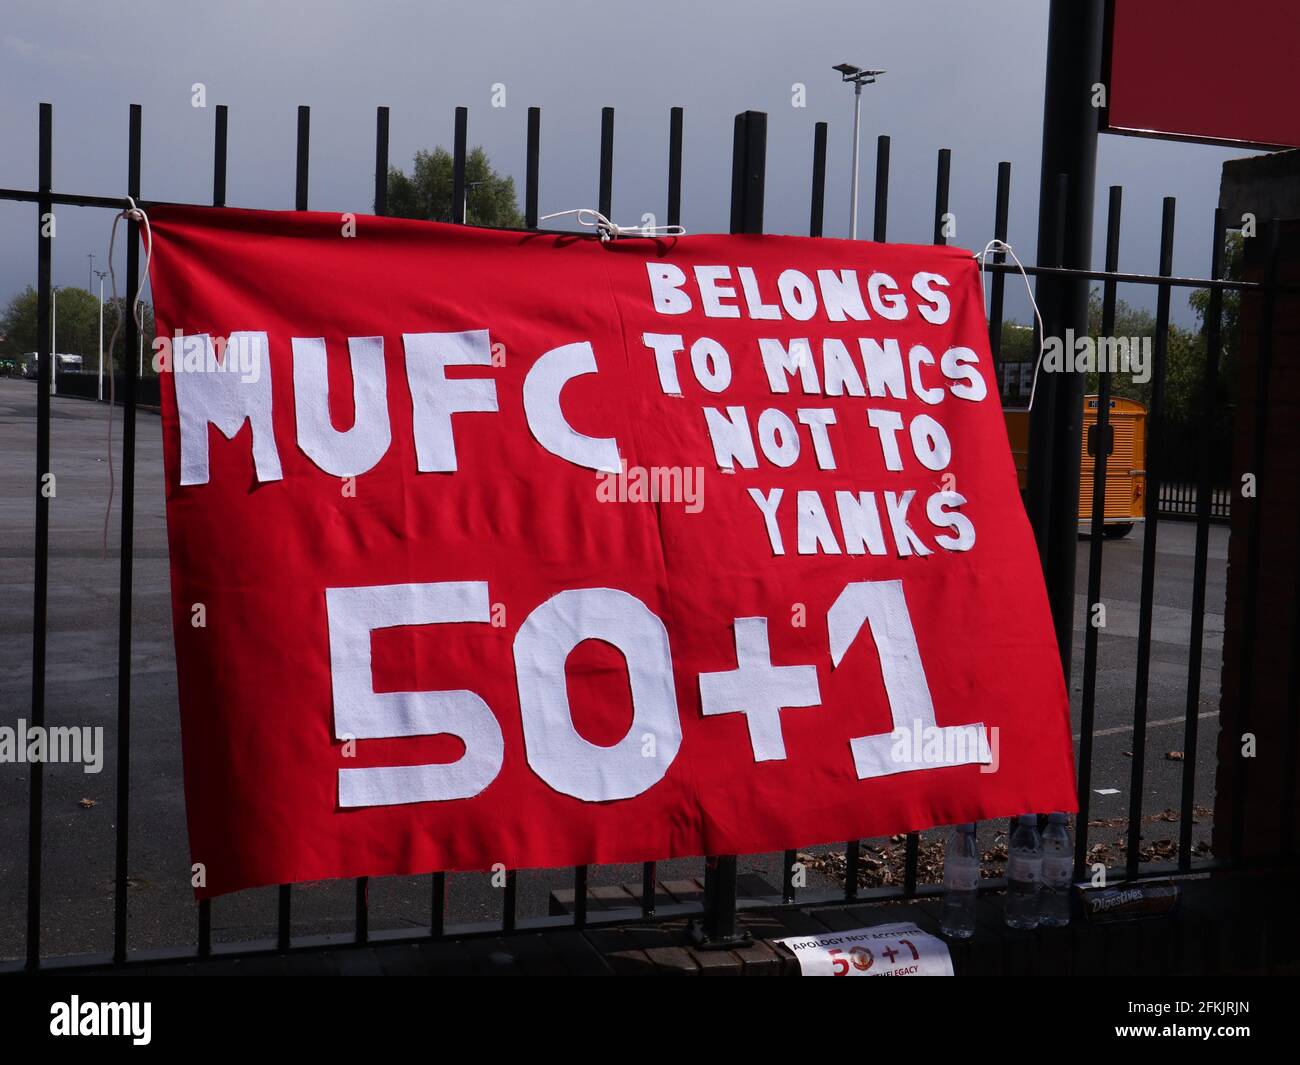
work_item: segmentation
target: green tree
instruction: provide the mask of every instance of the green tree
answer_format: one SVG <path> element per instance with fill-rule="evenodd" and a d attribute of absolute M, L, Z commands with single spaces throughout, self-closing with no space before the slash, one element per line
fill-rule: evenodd
<path fill-rule="evenodd" d="M 1221 330 L 1222 349 L 1225 359 L 1236 350 L 1239 339 L 1240 290 L 1223 290 L 1221 304 L 1222 309 Z M 1243 237 L 1240 231 L 1228 231 L 1225 242 L 1224 277 L 1229 280 L 1240 280 L 1242 276 Z M 1199 328 L 1204 329 L 1209 308 L 1210 290 L 1198 289 L 1189 294 L 1189 302 L 1196 314 Z"/>
<path fill-rule="evenodd" d="M 99 302 L 96 295 L 75 286 L 54 289 L 55 320 L 54 325 L 54 346 L 60 354 L 82 354 L 84 369 L 89 372 L 96 372 L 99 346 Z M 19 360 L 24 353 L 38 351 L 37 290 L 29 286 L 12 298 L 0 314 L 0 357 Z M 111 340 L 119 308 L 124 316 L 129 313 L 128 301 L 120 296 L 116 303 L 106 297 L 104 311 L 104 342 L 106 349 Z M 144 338 L 147 357 L 154 333 L 152 308 L 146 303 L 142 306 L 145 329 Z M 114 345 L 115 365 L 120 368 L 125 354 L 125 324 Z M 153 374 L 150 358 L 146 357 L 143 368 L 146 376 Z"/>
<path fill-rule="evenodd" d="M 398 217 L 459 223 L 462 219 L 452 215 L 454 157 L 443 148 L 438 147 L 431 151 L 417 151 L 410 176 L 395 166 L 390 168 L 387 181 L 388 215 Z M 473 225 L 521 229 L 525 221 L 518 208 L 513 178 L 497 174 L 482 147 L 474 147 L 466 157 L 466 208 L 464 221 Z"/>
<path fill-rule="evenodd" d="M 1168 328 L 1165 361 L 1164 414 L 1168 425 L 1190 426 L 1196 419 L 1200 380 L 1203 372 L 1205 347 L 1204 336 L 1197 330 L 1188 330 L 1171 322 Z M 1155 316 L 1150 312 L 1130 305 L 1122 299 L 1117 299 L 1114 325 L 1108 335 L 1151 343 L 1153 359 L 1157 329 Z M 1135 400 L 1149 406 L 1151 395 L 1150 374 L 1154 372 L 1154 365 L 1146 365 L 1148 381 L 1134 381 L 1132 373 L 1112 372 L 1112 394 Z M 1102 291 L 1098 287 L 1089 294 L 1089 334 L 1095 338 L 1101 336 L 1102 314 Z M 1087 387 L 1090 393 L 1097 390 L 1100 381 L 1096 373 L 1089 375 Z"/>

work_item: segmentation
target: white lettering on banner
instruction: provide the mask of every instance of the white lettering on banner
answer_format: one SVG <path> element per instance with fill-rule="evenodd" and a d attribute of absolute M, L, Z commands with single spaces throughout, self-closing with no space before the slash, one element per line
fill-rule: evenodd
<path fill-rule="evenodd" d="M 949 950 L 943 941 L 912 924 L 902 922 L 812 936 L 789 937 L 775 941 L 791 951 L 798 963 L 801 976 L 953 976 L 954 971 Z"/>
<path fill-rule="evenodd" d="M 984 763 L 991 759 L 986 745 L 967 743 L 968 730 L 977 729 L 982 736 L 985 727 L 980 723 L 940 728 L 936 723 L 933 704 L 900 580 L 849 583 L 827 614 L 832 663 L 838 667 L 866 621 L 876 648 L 895 729 L 936 730 L 950 754 L 934 759 L 927 756 L 915 757 L 914 748 L 894 743 L 894 733 L 881 733 L 851 739 L 850 744 L 858 779 L 945 766 Z"/>
<path fill-rule="evenodd" d="M 214 426 L 228 439 L 234 439 L 247 421 L 251 426 L 252 448 L 256 478 L 261 482 L 281 480 L 282 474 L 273 428 L 271 374 L 263 373 L 243 378 L 230 372 L 187 372 L 173 373 L 180 434 L 180 485 L 207 484 L 209 472 L 209 425 Z M 215 358 L 212 340 L 207 333 L 177 336 L 172 364 L 222 365 Z M 227 339 L 227 348 L 249 345 L 260 365 L 265 364 L 268 341 L 266 332 L 235 332 Z"/>
<path fill-rule="evenodd" d="M 607 587 L 563 591 L 535 608 L 521 626 L 513 644 L 525 746 L 529 766 L 556 791 L 590 802 L 632 798 L 661 780 L 681 749 L 682 733 L 675 692 L 668 634 L 661 620 L 636 597 Z M 626 658 L 634 718 L 625 736 L 611 747 L 598 746 L 584 739 L 573 726 L 564 667 L 569 653 L 583 640 L 600 639 L 616 647 Z M 654 737 L 652 756 L 645 755 L 646 736 Z"/>
<path fill-rule="evenodd" d="M 821 699 L 815 666 L 776 666 L 772 664 L 767 617 L 751 617 L 735 619 L 735 639 L 737 651 L 737 668 L 731 671 L 700 674 L 701 711 L 705 716 L 738 713 L 745 715 L 755 761 L 781 760 L 787 758 L 780 717 L 782 708 L 817 706 Z"/>
<path fill-rule="evenodd" d="M 693 267 L 695 298 L 687 289 L 692 284 L 685 271 L 671 263 L 646 261 L 652 307 L 659 314 L 673 316 L 689 313 L 697 304 L 707 318 L 809 321 L 822 308 L 830 321 L 868 321 L 867 300 L 878 316 L 893 321 L 904 320 L 914 307 L 890 275 L 873 272 L 866 281 L 867 301 L 863 299 L 862 288 L 856 270 L 816 270 L 816 279 L 797 269 L 783 269 L 774 279 L 761 279 L 752 267 L 703 264 Z M 942 275 L 922 270 L 911 277 L 911 289 L 917 298 L 914 308 L 926 324 L 941 325 L 948 321 L 951 307 L 945 290 L 950 282 Z"/>
<path fill-rule="evenodd" d="M 878 471 L 924 473 L 923 490 L 894 481 L 874 491 L 745 486 L 776 557 L 792 542 L 798 555 L 919 557 L 972 550 L 977 533 L 951 478 L 955 448 L 940 411 L 989 396 L 977 355 L 972 348 L 871 337 L 757 337 L 733 364 L 765 383 L 772 396 L 852 397 L 862 402 L 852 418 L 839 418 L 838 406 L 726 406 L 734 356 L 711 336 L 644 332 L 643 352 L 664 395 L 683 397 L 683 383 L 708 395 L 700 409 L 719 470 L 730 474 L 767 466 L 794 474 L 857 468 L 861 458 L 844 441 L 860 433 Z M 610 588 L 565 589 L 534 608 L 514 635 L 513 650 L 526 760 L 538 777 L 562 793 L 591 803 L 631 798 L 658 784 L 673 763 L 683 739 L 667 630 L 662 620 L 634 595 Z M 338 770 L 340 805 L 347 807 L 472 798 L 495 781 L 504 760 L 504 734 L 490 706 L 471 691 L 375 692 L 371 666 L 371 633 L 398 625 L 490 624 L 487 583 L 468 581 L 326 589 L 336 738 L 369 739 L 451 734 L 466 745 L 457 762 Z M 786 269 L 762 275 L 749 266 L 645 264 L 656 314 L 761 321 L 895 322 L 914 316 L 922 327 L 947 324 L 952 312 L 946 277 L 922 270 L 899 282 L 880 271 Z M 849 741 L 857 779 L 992 761 L 982 722 L 939 727 L 901 580 L 849 582 L 827 612 L 830 659 L 835 669 L 866 627 L 878 655 L 894 729 Z M 350 429 L 340 430 L 331 422 L 327 339 L 295 336 L 290 341 L 297 444 L 320 471 L 349 479 L 374 469 L 393 443 L 383 337 L 348 337 L 354 415 Z M 179 421 L 182 486 L 207 483 L 210 425 L 232 440 L 248 422 L 257 480 L 282 479 L 272 416 L 272 374 L 189 373 L 191 363 L 223 369 L 207 333 L 186 337 L 177 332 L 174 384 Z M 456 472 L 455 414 L 499 413 L 498 383 L 490 376 L 448 376 L 448 367 L 493 367 L 493 345 L 488 330 L 402 333 L 417 471 Z M 782 710 L 821 705 L 814 664 L 773 665 L 766 617 L 735 618 L 736 668 L 698 674 L 703 717 L 743 713 L 755 761 L 785 760 Z M 624 470 L 617 438 L 584 435 L 566 418 L 561 397 L 569 381 L 600 371 L 591 341 L 582 339 L 543 351 L 523 375 L 520 399 L 529 432 L 551 456 L 606 475 Z M 588 639 L 605 640 L 624 654 L 632 694 L 633 724 L 613 746 L 591 745 L 573 726 L 565 664 L 574 646 Z M 266 358 L 266 332 L 233 333 L 227 342 Z M 917 399 L 937 416 L 893 407 Z"/>
<path fill-rule="evenodd" d="M 469 798 L 479 793 L 495 779 L 503 762 L 504 742 L 497 719 L 481 696 L 467 690 L 375 693 L 371 664 L 371 633 L 389 627 L 463 622 L 490 623 L 490 609 L 486 582 L 448 582 L 325 589 L 336 738 L 364 739 L 452 734 L 466 745 L 461 758 L 451 763 L 338 770 L 339 803 L 343 808 Z"/>
<path fill-rule="evenodd" d="M 947 295 L 939 289 L 948 287 L 949 283 L 945 277 L 937 273 L 923 271 L 915 274 L 912 280 L 913 291 L 920 297 L 922 302 L 917 307 L 922 318 L 934 325 L 945 324 L 949 318 L 950 306 Z"/>
<path fill-rule="evenodd" d="M 336 477 L 355 477 L 371 470 L 388 451 L 392 438 L 382 337 L 348 337 L 355 414 L 350 429 L 335 429 L 330 414 L 326 340 L 295 337 L 291 339 L 296 432 L 298 445 L 319 469 Z M 208 426 L 215 426 L 231 440 L 250 422 L 254 464 L 259 482 L 282 479 L 272 416 L 271 375 L 179 372 L 189 361 L 222 369 L 207 335 L 178 336 L 173 376 L 180 427 L 181 485 L 204 484 L 208 479 Z M 496 381 L 489 378 L 447 378 L 447 366 L 492 366 L 492 346 L 487 329 L 458 333 L 403 333 L 417 467 L 420 472 L 455 472 L 458 468 L 452 414 L 499 411 Z M 978 403 L 988 395 L 971 348 L 949 347 L 938 359 L 923 345 L 912 345 L 904 361 L 898 340 L 859 339 L 865 383 L 842 340 L 830 337 L 821 343 L 826 395 L 906 399 L 909 393 L 932 406 L 949 396 Z M 581 341 L 551 349 L 537 358 L 523 379 L 522 398 L 527 425 L 535 440 L 554 456 L 601 473 L 618 473 L 622 466 L 617 438 L 583 435 L 566 419 L 560 397 L 569 380 L 599 371 L 591 342 Z M 802 456 L 801 435 L 790 412 L 773 407 L 760 410 L 753 429 L 745 406 L 701 407 L 719 470 L 757 469 L 761 458 L 780 469 L 792 468 Z M 886 471 L 903 472 L 906 463 L 898 436 L 906 428 L 912 456 L 925 470 L 942 471 L 952 465 L 953 449 L 946 427 L 935 418 L 871 406 L 865 412 Z M 823 394 L 809 340 L 760 338 L 756 344 L 773 395 L 788 395 L 795 380 L 805 395 Z M 688 346 L 695 382 L 708 393 L 723 394 L 732 384 L 732 361 L 726 349 L 710 337 L 698 337 Z M 827 407 L 797 407 L 794 413 L 807 432 L 819 470 L 838 469 L 830 427 L 839 423 L 835 409 Z M 653 352 L 660 387 L 666 395 L 682 396 L 676 356 L 687 348 L 681 335 L 644 333 L 641 339 Z M 233 333 L 227 343 L 262 358 L 267 350 L 266 333 Z M 902 555 L 930 553 L 905 535 Z M 924 366 L 948 386 L 927 383 Z"/>
<path fill-rule="evenodd" d="M 608 587 L 561 591 L 535 608 L 518 629 L 513 646 L 526 758 L 531 769 L 555 790 L 591 803 L 631 798 L 658 784 L 675 760 L 683 740 L 668 633 L 661 619 L 634 595 Z M 375 693 L 371 661 L 371 633 L 395 626 L 491 621 L 487 582 L 444 582 L 326 589 L 336 739 L 372 739 L 451 733 L 465 744 L 465 753 L 454 763 L 338 770 L 339 803 L 349 807 L 472 798 L 490 785 L 501 769 L 505 750 L 500 725 L 483 698 L 469 691 Z M 832 666 L 838 666 L 866 621 L 875 644 L 895 731 L 851 739 L 849 746 L 858 778 L 992 761 L 983 724 L 938 727 L 900 580 L 849 583 L 827 613 Z M 698 675 L 703 717 L 739 713 L 745 716 L 755 761 L 786 759 L 780 711 L 822 704 L 816 666 L 772 664 L 766 617 L 735 618 L 736 669 Z M 568 696 L 566 662 L 574 647 L 588 639 L 608 642 L 626 658 L 634 718 L 623 738 L 610 747 L 589 743 L 575 728 Z"/>
<path fill-rule="evenodd" d="M 486 378 L 466 379 L 447 379 L 445 372 L 447 366 L 492 366 L 492 354 L 488 331 L 484 329 L 461 332 L 427 333 L 403 333 L 407 377 L 413 403 L 413 424 L 418 470 L 422 472 L 449 472 L 458 469 L 451 418 L 453 413 L 496 412 L 498 407 L 495 381 Z"/>
<path fill-rule="evenodd" d="M 567 421 L 560 406 L 560 394 L 565 384 L 575 377 L 596 372 L 597 366 L 591 344 L 585 341 L 555 348 L 543 354 L 529 370 L 523 385 L 523 403 L 529 427 L 537 441 L 552 454 L 581 466 L 604 472 L 618 473 L 621 467 L 617 443 L 613 438 L 595 438 L 578 433 Z"/>
<path fill-rule="evenodd" d="M 295 413 L 298 443 L 304 452 L 324 471 L 338 477 L 358 476 L 371 470 L 386 453 L 391 442 L 391 431 L 387 407 L 387 391 L 382 337 L 348 338 L 353 383 L 354 418 L 352 427 L 342 432 L 334 428 L 330 416 L 326 342 L 321 338 L 292 338 Z"/>

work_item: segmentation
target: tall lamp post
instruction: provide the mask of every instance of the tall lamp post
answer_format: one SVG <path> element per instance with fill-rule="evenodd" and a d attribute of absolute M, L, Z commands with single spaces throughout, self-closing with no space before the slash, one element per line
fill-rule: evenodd
<path fill-rule="evenodd" d="M 51 362 L 50 381 L 50 395 L 57 395 L 57 372 L 58 372 L 56 331 L 57 313 L 57 289 L 51 286 L 50 297 L 50 348 L 49 357 Z"/>
<path fill-rule="evenodd" d="M 99 277 L 99 316 L 98 339 L 99 357 L 98 380 L 98 400 L 103 402 L 104 349 L 103 344 L 103 328 L 104 296 L 103 291 L 104 279 L 107 275 L 107 271 L 94 271 L 95 276 Z"/>
<path fill-rule="evenodd" d="M 883 70 L 868 70 L 846 63 L 834 65 L 833 69 L 840 73 L 842 82 L 854 84 L 854 107 L 850 220 L 850 239 L 857 239 L 859 157 L 859 135 L 861 92 L 863 84 L 873 84 L 879 75 L 887 72 Z"/>

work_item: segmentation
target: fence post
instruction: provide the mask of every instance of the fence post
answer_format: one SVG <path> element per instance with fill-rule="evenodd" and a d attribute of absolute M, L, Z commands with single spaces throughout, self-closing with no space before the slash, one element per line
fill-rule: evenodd
<path fill-rule="evenodd" d="M 50 497 L 44 490 L 50 470 L 50 386 L 53 360 L 45 354 L 52 350 L 51 323 L 53 204 L 49 195 L 52 188 L 52 104 L 40 103 L 38 114 L 38 183 L 39 193 L 37 221 L 38 249 L 36 436 L 36 463 L 32 690 L 30 718 L 33 727 L 43 727 L 45 700 Z M 29 766 L 29 821 L 28 834 L 26 968 L 35 973 L 40 963 L 42 888 L 43 794 L 43 762 L 32 761 Z"/>
<path fill-rule="evenodd" d="M 1037 257 L 1038 263 L 1090 269 L 1096 160 L 1099 118 L 1091 97 L 1100 80 L 1104 13 L 1103 0 L 1052 0 L 1048 31 Z M 1070 675 L 1074 607 L 1080 454 L 1082 442 L 1083 375 L 1069 371 L 1040 376 L 1030 423 L 1029 468 L 1027 502 L 1039 549 L 1065 677 Z M 1046 332 L 1062 337 L 1067 329 L 1086 336 L 1089 284 L 1084 278 L 1063 281 L 1043 278 L 1035 288 Z M 1059 240 L 1060 260 L 1052 262 Z M 1068 178 L 1061 190 L 1060 175 Z"/>
<path fill-rule="evenodd" d="M 766 112 L 747 111 L 736 116 L 734 129 L 731 222 L 731 233 L 761 233 L 763 224 L 766 139 Z M 706 857 L 703 922 L 691 926 L 697 945 L 704 949 L 726 949 L 751 942 L 751 933 L 736 930 L 737 859 L 734 855 Z"/>

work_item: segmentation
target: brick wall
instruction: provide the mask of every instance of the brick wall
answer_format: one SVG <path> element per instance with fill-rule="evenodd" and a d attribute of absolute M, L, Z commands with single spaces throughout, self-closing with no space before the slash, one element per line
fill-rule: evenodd
<path fill-rule="evenodd" d="M 1245 860 L 1277 857 L 1300 810 L 1300 791 L 1296 786 L 1296 708 L 1292 694 L 1300 648 L 1297 571 L 1300 566 L 1300 294 L 1279 294 L 1274 296 L 1268 378 L 1262 394 L 1259 374 L 1266 310 L 1264 295 L 1246 292 L 1242 298 L 1240 350 L 1232 358 L 1235 407 L 1233 447 L 1234 490 L 1229 549 L 1213 845 L 1216 857 L 1232 856 L 1234 820 L 1243 824 L 1238 854 Z M 1278 282 L 1300 285 L 1300 220 L 1278 225 Z M 1259 282 L 1267 276 L 1267 239 L 1246 241 L 1245 279 Z M 1253 500 L 1242 497 L 1242 474 L 1255 473 L 1257 495 Z M 1248 731 L 1256 737 L 1255 758 L 1242 758 L 1242 735 Z M 1257 572 L 1252 570 L 1251 549 L 1256 535 L 1259 548 Z M 1261 459 L 1257 457 L 1260 430 L 1265 441 Z M 1294 856 L 1296 832 L 1291 832 L 1289 853 Z"/>

